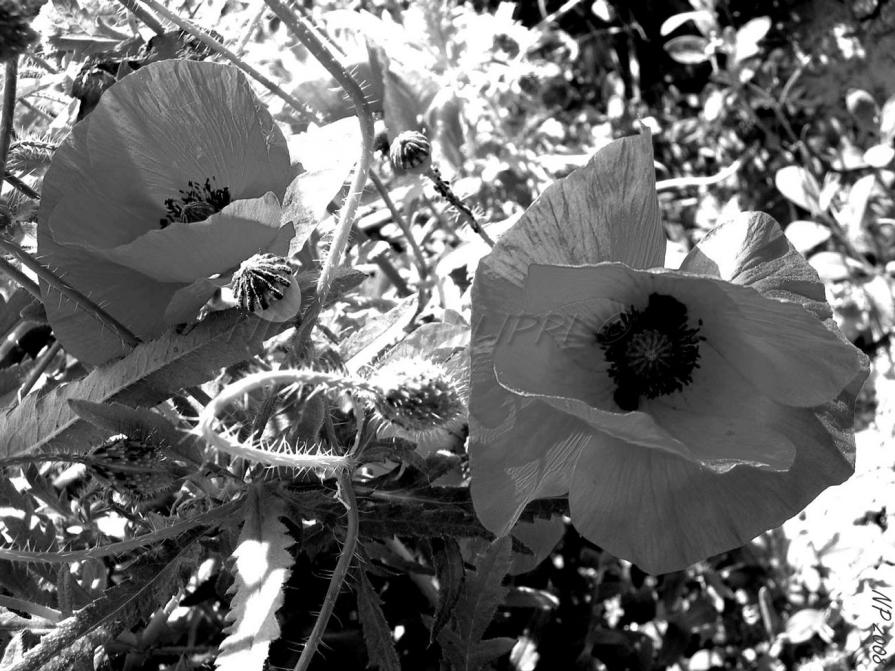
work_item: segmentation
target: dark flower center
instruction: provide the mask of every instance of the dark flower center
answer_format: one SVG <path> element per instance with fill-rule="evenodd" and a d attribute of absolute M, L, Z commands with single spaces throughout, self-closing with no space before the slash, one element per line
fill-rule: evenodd
<path fill-rule="evenodd" d="M 179 191 L 181 197 L 165 199 L 164 203 L 168 214 L 160 220 L 160 227 L 164 228 L 175 222 L 191 223 L 203 221 L 213 214 L 220 211 L 231 202 L 229 187 L 215 188 L 211 185 L 215 177 L 205 179 L 204 185 L 193 181 L 187 183 L 188 189 Z"/>
<path fill-rule="evenodd" d="M 608 372 L 616 385 L 614 400 L 625 412 L 638 409 L 641 397 L 654 398 L 681 390 L 692 381 L 692 371 L 699 366 L 699 342 L 705 338 L 699 335 L 700 320 L 696 328 L 688 328 L 687 307 L 671 296 L 653 293 L 649 297 L 647 308 L 639 310 L 632 307 L 602 328 L 595 337 L 610 365 Z"/>

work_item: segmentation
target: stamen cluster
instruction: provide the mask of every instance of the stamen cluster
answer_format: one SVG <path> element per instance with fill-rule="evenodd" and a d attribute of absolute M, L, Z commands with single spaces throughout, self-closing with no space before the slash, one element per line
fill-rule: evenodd
<path fill-rule="evenodd" d="M 218 212 L 231 202 L 229 187 L 213 188 L 212 183 L 214 177 L 205 180 L 204 184 L 192 181 L 188 181 L 188 189 L 179 191 L 180 199 L 170 198 L 165 200 L 166 216 L 159 221 L 162 229 L 175 222 L 190 223 L 203 221 L 212 215 Z"/>
<path fill-rule="evenodd" d="M 673 297 L 654 293 L 649 296 L 647 307 L 641 311 L 632 307 L 603 328 L 595 337 L 610 365 L 608 373 L 616 384 L 614 399 L 623 410 L 632 411 L 637 409 L 641 398 L 653 398 L 679 391 L 692 382 L 692 371 L 699 367 L 699 341 L 704 339 L 699 333 L 699 327 L 689 328 L 687 308 Z"/>

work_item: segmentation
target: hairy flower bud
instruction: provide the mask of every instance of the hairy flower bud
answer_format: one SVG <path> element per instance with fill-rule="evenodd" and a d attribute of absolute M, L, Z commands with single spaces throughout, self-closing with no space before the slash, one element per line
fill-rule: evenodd
<path fill-rule="evenodd" d="M 465 414 L 465 403 L 458 384 L 442 366 L 419 357 L 397 359 L 385 364 L 374 373 L 369 382 L 377 389 L 374 405 L 378 413 L 386 420 L 407 432 L 416 436 L 438 429 L 451 429 L 461 422 Z"/>
<path fill-rule="evenodd" d="M 268 321 L 281 322 L 295 318 L 300 312 L 302 295 L 293 266 L 287 259 L 268 253 L 254 255 L 242 262 L 238 270 L 234 273 L 231 283 L 235 298 L 240 308 Z"/>
<path fill-rule="evenodd" d="M 391 163 L 395 171 L 400 174 L 408 173 L 420 174 L 426 171 L 431 164 L 431 147 L 429 141 L 422 133 L 415 131 L 406 131 L 401 133 L 392 141 L 389 153 Z"/>

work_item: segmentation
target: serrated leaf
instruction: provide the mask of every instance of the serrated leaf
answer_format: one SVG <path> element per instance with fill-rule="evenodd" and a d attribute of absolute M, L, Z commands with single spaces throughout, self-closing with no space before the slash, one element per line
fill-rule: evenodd
<path fill-rule="evenodd" d="M 226 630 L 227 636 L 222 643 L 215 664 L 219 671 L 263 671 L 270 644 L 280 638 L 280 628 L 275 615 L 283 601 L 283 587 L 291 572 L 293 557 L 286 549 L 295 543 L 280 518 L 285 512 L 284 502 L 265 488 L 255 487 L 250 491 L 243 508 L 244 520 L 235 555 L 235 580 Z"/>
<path fill-rule="evenodd" d="M 78 416 L 110 434 L 123 434 L 136 439 L 150 437 L 159 444 L 172 448 L 176 452 L 183 451 L 195 460 L 201 459 L 196 447 L 196 437 L 178 429 L 168 419 L 146 408 L 134 408 L 117 403 L 97 403 L 75 399 L 68 402 Z"/>
<path fill-rule="evenodd" d="M 463 588 L 455 606 L 451 626 L 442 630 L 438 637 L 445 657 L 455 671 L 477 671 L 487 662 L 509 651 L 514 643 L 513 639 L 502 638 L 481 640 L 499 605 L 503 602 L 508 590 L 500 583 L 510 569 L 511 539 L 506 536 L 495 540 L 476 558 L 474 571 L 467 574 Z"/>
<path fill-rule="evenodd" d="M 457 541 L 450 537 L 441 539 L 436 537 L 431 540 L 432 554 L 432 559 L 439 585 L 438 602 L 430 633 L 430 644 L 436 640 L 442 629 L 447 623 L 460 596 L 464 581 L 464 569 L 462 556 Z"/>
<path fill-rule="evenodd" d="M 383 671 L 401 671 L 400 662 L 395 648 L 391 629 L 382 611 L 379 597 L 370 583 L 365 571 L 361 570 L 359 574 L 359 582 L 357 592 L 358 613 L 368 653 L 369 664 Z"/>
<path fill-rule="evenodd" d="M 222 367 L 247 359 L 260 350 L 264 340 L 283 328 L 283 324 L 273 324 L 232 310 L 211 315 L 185 335 L 170 331 L 158 339 L 138 346 L 124 358 L 96 369 L 84 378 L 52 391 L 44 396 L 29 395 L 20 404 L 0 418 L 0 460 L 51 446 L 65 438 L 68 451 L 78 444 L 86 448 L 89 440 L 101 439 L 103 434 L 79 418 L 69 404 L 72 399 L 100 402 L 116 401 L 128 405 L 156 405 L 176 390 L 204 382 Z"/>

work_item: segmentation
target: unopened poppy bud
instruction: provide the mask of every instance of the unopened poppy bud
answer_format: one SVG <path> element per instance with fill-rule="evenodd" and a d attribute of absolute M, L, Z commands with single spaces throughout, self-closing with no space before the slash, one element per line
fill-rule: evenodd
<path fill-rule="evenodd" d="M 300 312 L 302 295 L 293 266 L 287 259 L 268 253 L 256 254 L 243 262 L 230 280 L 234 296 L 240 308 L 268 321 L 281 322 L 295 318 Z"/>
<path fill-rule="evenodd" d="M 391 143 L 389 154 L 393 168 L 400 174 L 407 173 L 413 173 L 420 174 L 426 171 L 431 165 L 431 147 L 428 140 L 422 133 L 415 131 L 406 131 L 399 134 Z"/>
<path fill-rule="evenodd" d="M 461 422 L 465 413 L 465 403 L 458 384 L 442 366 L 419 357 L 399 359 L 385 364 L 375 372 L 369 381 L 378 391 L 373 402 L 378 413 L 386 420 L 407 432 L 418 436 L 437 429 L 451 429 Z"/>

